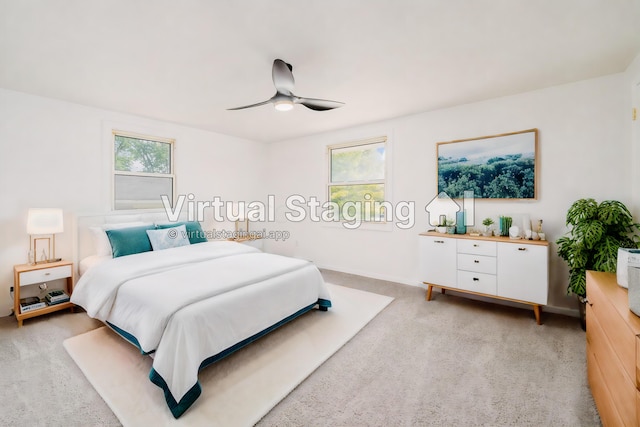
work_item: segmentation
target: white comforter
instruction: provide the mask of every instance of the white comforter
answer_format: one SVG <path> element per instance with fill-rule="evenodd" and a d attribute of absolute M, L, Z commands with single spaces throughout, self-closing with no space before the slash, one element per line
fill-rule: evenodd
<path fill-rule="evenodd" d="M 155 352 L 153 368 L 166 384 L 175 402 L 179 402 L 189 392 L 193 395 L 199 367 L 204 360 L 256 334 L 320 300 L 330 300 L 327 289 L 317 268 L 307 261 L 263 253 L 252 247 L 232 242 L 208 242 L 176 248 L 121 257 L 99 264 L 85 273 L 75 287 L 71 300 L 86 309 L 88 314 L 114 326 L 134 337 L 142 352 Z"/>

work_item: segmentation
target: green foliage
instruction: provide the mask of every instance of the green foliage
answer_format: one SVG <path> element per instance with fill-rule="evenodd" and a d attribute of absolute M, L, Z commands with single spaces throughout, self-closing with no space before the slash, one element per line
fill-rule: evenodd
<path fill-rule="evenodd" d="M 566 224 L 575 226 L 577 224 L 583 221 L 597 218 L 598 214 L 598 203 L 594 199 L 588 198 L 590 199 L 581 199 L 575 202 L 569 209 L 567 213 L 566 220 Z"/>
<path fill-rule="evenodd" d="M 115 138 L 115 169 L 118 171 L 124 171 L 165 174 L 171 173 L 170 166 L 171 147 L 169 143 L 154 141 L 116 135 Z"/>
<path fill-rule="evenodd" d="M 331 182 L 350 182 L 367 181 L 385 178 L 385 152 L 384 143 L 379 144 L 370 144 L 357 147 L 340 148 L 331 150 Z"/>
<path fill-rule="evenodd" d="M 591 270 L 609 272 L 616 272 L 617 264 L 617 252 L 620 247 L 631 248 L 637 248 L 640 237 L 634 233 L 639 229 L 640 224 L 634 223 L 632 216 L 624 204 L 618 201 L 604 201 L 599 204 L 592 198 L 575 201 L 567 212 L 566 223 L 570 229 L 567 234 L 556 241 L 558 247 L 557 254 L 567 262 L 570 271 L 569 282 L 567 292 L 583 297 L 586 295 L 586 271 Z"/>
<path fill-rule="evenodd" d="M 384 184 L 365 184 L 363 185 L 342 185 L 330 186 L 329 191 L 330 200 L 338 204 L 341 215 L 341 219 L 344 219 L 344 213 L 352 217 L 354 215 L 353 208 L 348 212 L 345 212 L 343 206 L 348 202 L 353 202 L 361 207 L 359 218 L 366 220 L 379 220 L 387 215 L 383 204 L 384 200 Z"/>
<path fill-rule="evenodd" d="M 355 215 L 366 221 L 371 220 L 379 220 L 386 217 L 387 213 L 383 204 L 385 200 L 385 189 L 383 183 L 362 183 L 368 181 L 384 180 L 385 176 L 385 148 L 384 143 L 374 143 L 360 146 L 332 149 L 330 162 L 331 174 L 331 184 L 329 188 L 329 200 L 338 204 L 342 220 L 346 214 L 351 217 Z M 345 212 L 343 208 L 347 202 L 353 202 L 361 208 L 359 216 L 354 205 Z"/>
<path fill-rule="evenodd" d="M 535 197 L 534 184 L 534 174 L 535 160 L 533 156 L 525 156 L 518 154 L 490 158 L 484 163 L 472 163 L 465 157 L 455 158 L 438 157 L 438 193 L 443 191 L 453 198 L 462 198 L 464 190 L 473 190 L 476 198 L 531 198 Z"/>
<path fill-rule="evenodd" d="M 495 223 L 494 222 L 492 219 L 487 217 L 482 222 L 483 226 L 484 225 L 488 227 Z"/>

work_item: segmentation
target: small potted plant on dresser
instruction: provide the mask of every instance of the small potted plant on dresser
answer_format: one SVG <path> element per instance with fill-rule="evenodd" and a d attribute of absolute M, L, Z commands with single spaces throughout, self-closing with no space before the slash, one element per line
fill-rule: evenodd
<path fill-rule="evenodd" d="M 637 248 L 640 238 L 635 232 L 640 225 L 634 222 L 631 214 L 623 203 L 613 200 L 607 200 L 598 204 L 593 198 L 576 200 L 567 212 L 566 223 L 570 230 L 556 241 L 558 247 L 557 254 L 569 265 L 569 280 L 567 293 L 576 295 L 579 300 L 581 326 L 586 329 L 585 309 L 586 283 L 586 271 L 591 270 L 616 273 L 618 248 Z"/>
<path fill-rule="evenodd" d="M 491 225 L 495 224 L 494 223 L 493 219 L 492 219 L 488 217 L 482 221 L 482 223 L 485 227 L 485 230 L 483 234 L 485 236 L 491 236 L 492 234 Z"/>

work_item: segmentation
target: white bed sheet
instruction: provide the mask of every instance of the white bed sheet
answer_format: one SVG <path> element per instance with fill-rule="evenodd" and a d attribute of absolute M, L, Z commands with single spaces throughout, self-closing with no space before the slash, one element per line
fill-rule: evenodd
<path fill-rule="evenodd" d="M 81 260 L 79 263 L 78 271 L 80 276 L 84 275 L 88 270 L 108 260 L 112 259 L 112 256 L 91 255 Z"/>

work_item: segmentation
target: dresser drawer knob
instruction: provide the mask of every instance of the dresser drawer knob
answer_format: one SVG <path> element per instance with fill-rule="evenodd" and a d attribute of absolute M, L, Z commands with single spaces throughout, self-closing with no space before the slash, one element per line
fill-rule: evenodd
<path fill-rule="evenodd" d="M 46 272 L 45 275 L 45 276 L 49 276 L 51 273 L 50 272 Z"/>
<path fill-rule="evenodd" d="M 524 247 L 519 247 L 518 250 L 521 251 L 525 251 L 528 249 Z"/>
<path fill-rule="evenodd" d="M 438 243 L 442 244 L 445 242 L 441 240 L 435 240 L 434 243 Z"/>
<path fill-rule="evenodd" d="M 473 244 L 473 247 L 479 247 L 479 244 Z"/>
<path fill-rule="evenodd" d="M 479 260 L 474 260 L 474 263 L 477 263 L 475 264 L 479 263 Z"/>
<path fill-rule="evenodd" d="M 474 277 L 473 280 L 474 281 L 479 281 L 479 278 Z"/>

